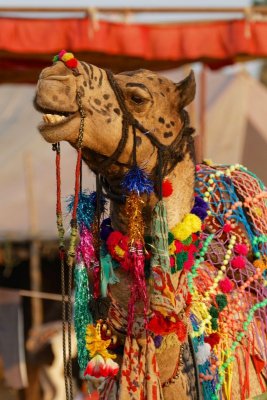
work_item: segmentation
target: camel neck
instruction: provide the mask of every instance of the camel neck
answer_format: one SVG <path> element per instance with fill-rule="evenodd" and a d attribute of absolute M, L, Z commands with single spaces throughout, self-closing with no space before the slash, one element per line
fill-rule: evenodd
<path fill-rule="evenodd" d="M 195 169 L 194 162 L 187 153 L 182 162 L 181 160 L 167 178 L 172 183 L 173 191 L 172 195 L 163 199 L 166 205 L 169 230 L 172 229 L 177 223 L 181 221 L 186 214 L 190 212 L 193 206 L 194 202 Z M 128 223 L 125 211 L 125 205 L 116 203 L 111 201 L 111 207 L 110 212 L 113 229 L 117 230 L 125 234 L 127 230 Z M 152 210 L 159 199 L 153 194 L 148 197 L 144 197 L 145 204 L 143 210 L 143 216 L 145 224 L 145 233 L 149 235 L 150 231 Z"/>

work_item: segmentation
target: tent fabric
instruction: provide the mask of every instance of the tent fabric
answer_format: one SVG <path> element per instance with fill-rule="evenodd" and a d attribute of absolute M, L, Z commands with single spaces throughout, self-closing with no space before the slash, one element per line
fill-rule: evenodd
<path fill-rule="evenodd" d="M 240 55 L 246 55 L 254 57 L 262 57 L 267 56 L 267 43 L 265 39 L 267 34 L 267 22 L 241 20 L 161 25 L 149 25 L 114 23 L 100 20 L 95 28 L 91 19 L 14 19 L 6 18 L 1 20 L 0 41 L 0 50 L 20 54 L 31 53 L 40 54 L 49 53 L 53 54 L 64 48 L 74 52 L 80 51 L 97 52 L 115 55 L 125 55 L 131 57 L 140 57 L 144 59 L 165 60 L 182 60 L 193 61 L 207 58 L 223 60 L 228 60 Z"/>
<path fill-rule="evenodd" d="M 45 142 L 37 130 L 37 126 L 41 119 L 41 114 L 36 112 L 33 107 L 33 100 L 35 92 L 35 87 L 30 85 L 0 85 L 0 107 L 1 111 L 0 118 L 0 185 L 1 189 L 0 208 L 0 240 L 8 239 L 13 240 L 23 240 L 36 236 L 46 239 L 57 238 L 55 210 L 56 204 L 55 154 L 51 149 L 51 145 Z M 61 143 L 62 175 L 62 204 L 74 191 L 74 181 L 76 157 L 76 151 L 66 143 Z M 83 176 L 84 188 L 93 189 L 94 181 L 87 168 L 84 168 Z"/>
<path fill-rule="evenodd" d="M 205 146 L 205 157 L 210 158 L 217 163 L 226 164 L 230 164 L 238 162 L 243 164 L 259 176 L 266 184 L 267 180 L 267 131 L 265 107 L 267 103 L 267 89 L 243 70 L 230 78 L 226 76 L 223 83 L 217 80 L 223 74 L 209 72 L 207 78 L 207 90 L 210 99 L 207 99 L 206 118 L 205 116 L 206 125 L 204 141 Z"/>

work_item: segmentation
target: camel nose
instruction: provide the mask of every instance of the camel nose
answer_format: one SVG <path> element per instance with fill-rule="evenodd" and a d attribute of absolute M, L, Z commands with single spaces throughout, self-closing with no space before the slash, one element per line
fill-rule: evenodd
<path fill-rule="evenodd" d="M 53 65 L 42 70 L 42 71 L 39 77 L 39 80 L 46 79 L 53 79 L 62 80 L 66 79 L 72 74 L 69 68 L 67 68 L 63 62 L 59 61 Z"/>

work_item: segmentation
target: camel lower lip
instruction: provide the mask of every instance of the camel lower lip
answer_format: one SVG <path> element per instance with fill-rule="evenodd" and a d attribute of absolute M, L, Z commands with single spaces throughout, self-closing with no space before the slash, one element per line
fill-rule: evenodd
<path fill-rule="evenodd" d="M 77 113 L 73 113 L 73 114 L 67 117 L 66 117 L 60 121 L 56 122 L 44 122 L 46 121 L 41 122 L 38 126 L 38 128 L 41 133 L 45 133 L 45 132 L 58 127 L 62 126 L 67 123 L 71 120 L 76 116 L 77 116 Z"/>

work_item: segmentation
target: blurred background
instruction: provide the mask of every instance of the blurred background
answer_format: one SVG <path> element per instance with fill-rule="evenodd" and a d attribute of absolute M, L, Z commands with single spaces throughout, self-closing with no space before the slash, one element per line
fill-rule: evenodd
<path fill-rule="evenodd" d="M 76 58 L 117 72 L 142 68 L 153 70 L 177 82 L 193 69 L 197 80 L 197 98 L 189 108 L 192 124 L 196 129 L 197 160 L 209 159 L 218 164 L 242 163 L 267 182 L 267 172 L 267 1 L 231 0 L 211 0 L 167 1 L 153 0 L 144 2 L 115 0 L 41 0 L 37 2 L 33 0 L 0 0 L 0 185 L 1 189 L 0 204 L 0 399 L 13 400 L 61 400 L 65 399 L 62 353 L 61 323 L 60 268 L 57 253 L 55 210 L 55 177 L 54 154 L 38 133 L 37 126 L 41 117 L 34 109 L 32 103 L 38 76 L 43 67 L 49 66 L 54 55 L 63 49 L 73 52 Z M 74 181 L 75 153 L 68 145 L 62 145 L 62 171 L 63 199 L 73 193 Z M 72 351 L 76 399 L 86 399 L 75 361 L 75 344 Z M 90 190 L 93 186 L 93 178 L 84 167 L 84 183 Z"/>

